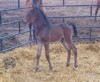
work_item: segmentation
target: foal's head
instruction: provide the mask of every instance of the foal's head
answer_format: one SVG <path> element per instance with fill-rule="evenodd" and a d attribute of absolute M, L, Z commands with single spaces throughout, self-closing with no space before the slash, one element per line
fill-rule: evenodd
<path fill-rule="evenodd" d="M 28 11 L 25 18 L 27 23 L 34 23 L 37 17 L 37 15 L 35 9 L 32 9 Z"/>
<path fill-rule="evenodd" d="M 45 24 L 43 23 L 49 24 L 49 22 L 46 16 L 42 10 L 36 7 L 35 7 L 31 9 L 27 12 L 27 13 L 25 18 L 27 23 L 29 24 L 30 23 L 34 24 L 35 23 L 38 21 L 40 21 L 37 23 Z"/>

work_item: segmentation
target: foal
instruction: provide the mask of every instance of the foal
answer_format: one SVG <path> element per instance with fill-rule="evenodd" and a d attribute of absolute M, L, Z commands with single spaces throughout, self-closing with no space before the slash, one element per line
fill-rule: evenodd
<path fill-rule="evenodd" d="M 39 68 L 39 60 L 40 58 L 43 45 L 44 45 L 45 51 L 45 55 L 49 65 L 49 69 L 52 70 L 52 67 L 49 54 L 49 43 L 51 42 L 60 41 L 66 49 L 68 52 L 68 54 L 66 66 L 68 67 L 70 64 L 71 50 L 73 51 L 74 55 L 74 68 L 77 68 L 78 64 L 77 66 L 77 50 L 73 43 L 72 38 L 73 33 L 71 27 L 71 25 L 74 29 L 74 32 L 77 37 L 77 31 L 75 25 L 72 23 L 67 24 L 65 23 L 60 23 L 55 25 L 51 24 L 50 23 L 47 18 L 45 14 L 44 15 L 43 11 L 38 8 L 34 7 L 34 8 L 30 10 L 27 14 L 26 19 L 29 26 L 31 24 L 35 26 L 35 29 L 37 41 L 38 48 L 37 51 L 37 55 L 36 68 L 36 72 Z"/>
<path fill-rule="evenodd" d="M 100 0 L 97 1 L 97 6 L 95 12 L 95 16 L 98 16 L 97 15 L 98 11 L 100 7 Z M 95 17 L 95 21 L 96 21 L 96 17 Z"/>

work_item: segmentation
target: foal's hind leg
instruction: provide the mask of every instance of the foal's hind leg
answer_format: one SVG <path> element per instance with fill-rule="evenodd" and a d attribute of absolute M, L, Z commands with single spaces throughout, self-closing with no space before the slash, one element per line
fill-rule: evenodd
<path fill-rule="evenodd" d="M 71 54 L 71 50 L 66 43 L 64 39 L 63 38 L 61 42 L 68 52 L 67 62 L 66 65 L 67 67 L 70 66 L 70 60 Z"/>
<path fill-rule="evenodd" d="M 36 69 L 34 70 L 38 71 L 39 67 L 39 61 L 41 54 L 43 43 L 38 41 L 37 42 L 38 47 L 37 52 L 37 58 L 36 65 Z"/>
<path fill-rule="evenodd" d="M 52 67 L 49 54 L 49 43 L 47 41 L 45 44 L 44 42 L 45 51 L 45 55 L 47 60 L 49 64 L 49 69 L 52 70 Z"/>
<path fill-rule="evenodd" d="M 77 49 L 73 43 L 72 49 L 74 54 L 74 67 L 77 68 L 78 67 L 77 62 Z"/>
<path fill-rule="evenodd" d="M 77 68 L 78 67 L 77 62 L 77 49 L 74 45 L 72 39 L 69 37 L 68 36 L 66 40 L 65 38 L 66 43 L 67 43 L 69 48 L 73 51 L 74 55 L 74 68 Z"/>

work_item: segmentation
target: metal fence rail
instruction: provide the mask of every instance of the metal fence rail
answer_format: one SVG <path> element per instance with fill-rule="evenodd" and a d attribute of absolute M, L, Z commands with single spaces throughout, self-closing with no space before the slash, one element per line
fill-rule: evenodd
<path fill-rule="evenodd" d="M 34 34 L 34 30 L 35 32 L 34 28 L 30 27 L 28 28 L 30 29 L 23 32 L 21 32 L 21 22 L 22 24 L 23 20 L 16 20 L 8 22 L 3 23 L 2 20 L 3 20 L 2 17 L 2 12 L 9 11 L 13 11 L 25 9 L 27 8 L 21 8 L 20 5 L 20 0 L 18 0 L 18 7 L 13 9 L 9 9 L 1 10 L 0 13 L 0 29 L 1 27 L 1 26 L 8 25 L 12 25 L 14 23 L 18 23 L 18 31 L 20 32 L 13 34 L 12 34 L 2 37 L 0 37 L 0 53 L 8 51 L 20 46 L 24 46 L 23 45 L 31 43 L 36 41 Z M 11 48 L 3 49 L 3 40 L 6 38 L 12 37 L 13 36 L 25 34 L 25 33 L 29 33 L 29 37 L 30 37 L 29 41 L 26 42 L 15 46 L 9 47 Z M 65 22 L 64 19 L 67 18 L 84 18 L 91 17 L 95 17 L 99 18 L 100 16 L 96 16 L 92 15 L 93 11 L 93 9 L 92 11 L 93 6 L 98 6 L 96 5 L 67 5 L 65 4 L 65 0 L 61 0 L 63 1 L 61 5 L 46 6 L 44 5 L 41 7 L 69 7 L 67 8 L 72 7 L 89 7 L 90 9 L 90 14 L 85 16 L 59 16 L 61 17 L 57 16 L 50 16 L 47 18 L 51 18 L 49 19 L 54 18 L 62 18 L 63 20 L 63 22 Z M 92 37 L 92 32 L 93 28 L 97 28 L 100 29 L 100 26 L 89 26 L 83 27 L 79 26 L 81 27 L 77 26 L 79 28 L 89 28 L 89 33 L 88 37 L 82 37 L 78 36 L 77 39 L 89 39 L 91 41 L 93 39 L 100 39 L 100 37 Z"/>

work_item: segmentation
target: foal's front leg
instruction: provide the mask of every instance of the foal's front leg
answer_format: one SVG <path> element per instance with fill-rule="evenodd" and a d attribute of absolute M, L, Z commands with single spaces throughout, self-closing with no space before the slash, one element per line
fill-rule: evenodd
<path fill-rule="evenodd" d="M 37 55 L 36 59 L 37 57 L 36 65 L 36 69 L 34 70 L 38 71 L 39 67 L 39 61 L 41 54 L 43 43 L 39 41 L 37 41 L 38 48 L 37 51 Z"/>
<path fill-rule="evenodd" d="M 49 50 L 49 43 L 47 41 L 45 44 L 44 42 L 45 51 L 45 55 L 47 60 L 49 64 L 49 69 L 52 70 L 52 66 L 50 61 Z"/>

